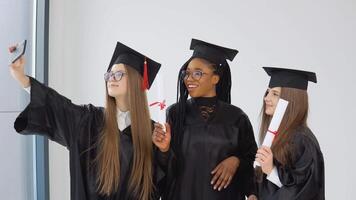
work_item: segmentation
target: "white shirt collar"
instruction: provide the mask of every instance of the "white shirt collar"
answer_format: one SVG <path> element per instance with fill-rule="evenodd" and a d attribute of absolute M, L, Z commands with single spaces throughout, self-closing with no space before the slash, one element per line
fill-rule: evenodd
<path fill-rule="evenodd" d="M 117 109 L 118 113 L 117 111 L 117 120 L 118 126 L 120 130 L 121 131 L 122 131 L 126 128 L 131 125 L 130 111 L 129 113 L 129 111 L 123 112 L 121 110 Z"/>

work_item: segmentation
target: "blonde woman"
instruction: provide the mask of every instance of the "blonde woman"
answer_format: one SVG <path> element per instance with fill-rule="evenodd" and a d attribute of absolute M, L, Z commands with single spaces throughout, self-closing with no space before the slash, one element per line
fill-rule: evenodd
<path fill-rule="evenodd" d="M 30 91 L 31 99 L 29 104 L 17 118 L 15 122 L 15 130 L 23 135 L 34 134 L 45 135 L 50 139 L 67 147 L 70 157 L 71 200 L 121 199 L 159 199 L 159 184 L 163 177 L 163 173 L 155 162 L 156 154 L 152 144 L 152 123 L 149 113 L 145 89 L 149 89 L 161 65 L 123 44 L 118 42 L 109 66 L 104 76 L 106 91 L 106 104 L 104 108 L 87 105 L 75 105 L 68 99 L 50 88 L 45 86 L 33 78 L 24 75 L 24 68 L 25 62 L 23 57 L 11 65 L 10 71 L 14 78 L 25 88 Z"/>

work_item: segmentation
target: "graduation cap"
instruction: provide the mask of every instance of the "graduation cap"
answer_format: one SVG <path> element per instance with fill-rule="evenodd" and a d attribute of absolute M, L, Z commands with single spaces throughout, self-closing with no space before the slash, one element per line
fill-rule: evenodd
<path fill-rule="evenodd" d="M 195 58 L 202 58 L 207 60 L 215 64 L 220 65 L 224 64 L 225 63 L 227 59 L 231 61 L 232 61 L 238 52 L 237 50 L 219 46 L 214 44 L 209 43 L 196 39 L 192 39 L 190 47 L 190 49 L 194 51 L 192 57 Z"/>
<path fill-rule="evenodd" d="M 113 65 L 116 64 L 121 64 L 119 63 L 125 64 L 133 68 L 139 72 L 142 75 L 143 79 L 143 83 L 142 85 L 143 89 L 149 89 L 151 86 L 161 66 L 161 64 L 155 61 L 123 44 L 119 42 L 117 42 L 116 47 L 111 60 L 108 68 L 107 71 L 110 71 Z"/>
<path fill-rule="evenodd" d="M 282 68 L 270 67 L 263 67 L 263 68 L 271 78 L 270 79 L 269 86 L 270 88 L 277 87 L 286 87 L 307 90 L 309 80 L 310 81 L 316 83 L 317 81 L 316 74 L 313 72 L 303 71 L 299 70 Z"/>
<path fill-rule="evenodd" d="M 201 40 L 195 39 L 191 39 L 190 50 L 193 50 L 193 54 L 189 60 L 183 65 L 180 71 L 181 72 L 186 69 L 190 62 L 194 58 L 201 58 L 210 61 L 216 65 L 216 73 L 220 76 L 220 80 L 216 86 L 216 91 L 218 99 L 227 103 L 231 103 L 231 76 L 230 67 L 226 60 L 232 61 L 235 57 L 239 50 L 224 47 L 213 44 Z M 177 83 L 180 85 L 179 88 L 185 88 L 183 79 L 184 78 L 180 77 L 180 81 Z M 184 91 L 179 92 L 184 94 Z"/>

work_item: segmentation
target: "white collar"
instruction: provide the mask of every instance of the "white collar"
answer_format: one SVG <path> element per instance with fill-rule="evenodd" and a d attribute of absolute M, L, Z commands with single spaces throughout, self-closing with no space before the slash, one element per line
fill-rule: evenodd
<path fill-rule="evenodd" d="M 120 130 L 121 131 L 122 131 L 126 128 L 131 125 L 131 119 L 130 112 L 128 111 L 124 112 L 119 109 L 117 109 L 117 120 L 118 126 Z"/>

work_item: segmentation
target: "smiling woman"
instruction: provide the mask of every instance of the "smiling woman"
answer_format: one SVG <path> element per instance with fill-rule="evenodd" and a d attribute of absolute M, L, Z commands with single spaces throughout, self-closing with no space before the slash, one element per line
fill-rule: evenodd
<path fill-rule="evenodd" d="M 146 93 L 146 89 L 149 89 L 161 65 L 118 41 L 105 77 L 106 91 L 106 104 L 104 108 L 91 105 L 75 105 L 71 101 L 54 90 L 42 84 L 35 79 L 25 75 L 24 71 L 25 61 L 23 57 L 11 65 L 10 70 L 15 80 L 30 91 L 31 95 L 30 103 L 26 108 L 17 118 L 15 122 L 16 131 L 25 135 L 34 134 L 45 135 L 50 139 L 64 146 L 69 150 L 70 158 L 71 199 L 85 199 L 89 200 L 106 199 L 159 199 L 161 191 L 159 185 L 165 175 L 155 160 L 158 153 L 152 146 L 152 122 L 149 114 Z M 149 67 L 149 74 L 141 73 L 146 71 Z"/>
<path fill-rule="evenodd" d="M 264 137 L 275 111 L 276 106 L 280 98 L 288 101 L 289 103 L 271 147 L 269 148 L 264 146 L 260 147 L 256 155 L 256 161 L 260 163 L 262 169 L 258 169 L 258 182 L 259 198 L 262 200 L 283 200 L 287 199 L 308 200 L 325 200 L 324 165 L 324 159 L 317 140 L 307 124 L 308 110 L 309 106 L 308 101 L 307 87 L 309 81 L 316 82 L 316 73 L 291 69 L 268 67 L 264 67 L 265 71 L 271 76 L 269 87 L 265 95 L 262 111 L 262 116 L 260 134 L 260 141 L 263 141 Z"/>
<path fill-rule="evenodd" d="M 168 127 L 166 133 L 159 125 L 155 126 L 154 137 L 159 139 L 154 143 L 159 147 L 164 146 L 170 157 L 168 164 L 167 185 L 163 196 L 163 200 L 244 200 L 246 196 L 250 199 L 256 199 L 253 181 L 254 176 L 252 164 L 257 147 L 254 138 L 252 127 L 246 114 L 239 108 L 230 104 L 231 76 L 229 66 L 226 59 L 233 60 L 238 51 L 222 47 L 199 40 L 193 39 L 191 43 L 191 49 L 194 50 L 193 55 L 181 68 L 178 81 L 179 94 L 177 103 L 170 107 L 168 113 L 168 122 L 172 127 L 172 133 Z M 188 93 L 192 98 L 188 99 Z M 172 139 L 170 144 L 170 134 Z"/>
<path fill-rule="evenodd" d="M 215 87 L 219 81 L 219 76 L 216 72 L 215 65 L 208 61 L 204 59 L 200 58 L 193 58 L 189 63 L 187 69 L 184 71 L 182 71 L 182 76 L 184 80 L 184 83 L 191 97 L 212 97 L 216 96 L 216 92 Z"/>
<path fill-rule="evenodd" d="M 277 106 L 279 98 L 280 98 L 281 90 L 282 90 L 281 87 L 275 87 L 273 88 L 268 88 L 265 95 L 264 99 L 265 105 L 265 111 L 264 111 L 266 115 L 273 115 Z"/>

